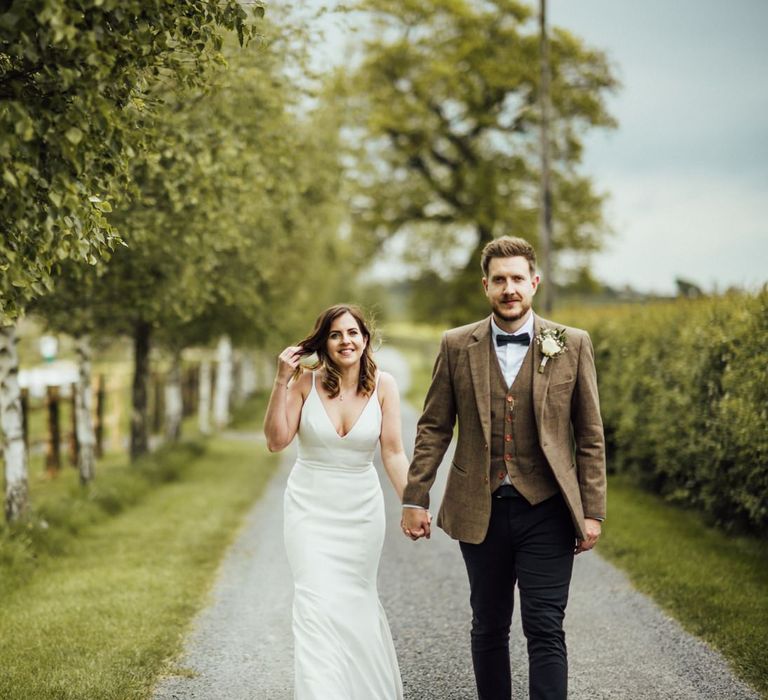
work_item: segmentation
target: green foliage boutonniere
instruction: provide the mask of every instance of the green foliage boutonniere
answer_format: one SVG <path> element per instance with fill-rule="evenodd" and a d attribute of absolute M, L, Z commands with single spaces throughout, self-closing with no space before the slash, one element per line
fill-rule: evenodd
<path fill-rule="evenodd" d="M 550 358 L 555 358 L 567 351 L 567 338 L 566 331 L 563 327 L 558 329 L 552 328 L 545 328 L 535 337 L 535 341 L 540 347 L 543 357 L 537 372 L 543 373 L 545 366 Z"/>

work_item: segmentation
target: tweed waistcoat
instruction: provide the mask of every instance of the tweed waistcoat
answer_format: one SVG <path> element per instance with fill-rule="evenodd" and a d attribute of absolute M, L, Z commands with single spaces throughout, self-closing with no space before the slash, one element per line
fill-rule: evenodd
<path fill-rule="evenodd" d="M 533 352 L 529 350 L 511 387 L 507 387 L 492 342 L 489 346 L 490 353 L 491 427 L 490 457 L 491 471 L 489 480 L 493 492 L 500 486 L 507 473 L 513 486 L 533 505 L 537 504 L 558 493 L 559 489 L 549 464 L 540 447 L 532 400 L 533 376 L 534 369 Z"/>

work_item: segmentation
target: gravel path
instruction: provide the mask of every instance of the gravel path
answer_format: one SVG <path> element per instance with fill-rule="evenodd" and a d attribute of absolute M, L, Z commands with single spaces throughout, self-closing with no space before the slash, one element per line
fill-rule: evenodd
<path fill-rule="evenodd" d="M 223 562 L 207 608 L 195 620 L 176 674 L 160 680 L 153 700 L 288 700 L 292 699 L 291 578 L 282 543 L 282 494 L 293 458 L 292 452 L 246 519 L 240 535 Z M 575 700 L 726 700 L 757 699 L 758 695 L 734 678 L 721 656 L 688 634 L 644 596 L 634 591 L 624 575 L 593 552 L 577 556 L 566 623 L 570 664 L 570 699 Z M 399 532 L 399 507 L 380 467 L 386 497 L 388 532 L 380 568 L 379 593 L 388 614 L 397 650 L 407 700 L 471 700 L 476 697 L 469 653 L 469 608 L 466 575 L 457 544 L 437 529 L 430 541 L 410 542 Z M 516 614 L 512 635 L 513 697 L 527 697 L 527 665 L 520 621 Z M 407 385 L 407 370 L 398 356 L 381 350 L 379 363 L 397 375 L 400 386 Z M 412 446 L 417 413 L 406 406 L 404 410 L 404 439 Z M 433 494 L 442 494 L 442 468 Z"/>

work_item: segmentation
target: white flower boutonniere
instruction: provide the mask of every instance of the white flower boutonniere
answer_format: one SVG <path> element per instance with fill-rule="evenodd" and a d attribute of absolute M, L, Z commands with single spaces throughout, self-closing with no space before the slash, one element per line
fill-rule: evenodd
<path fill-rule="evenodd" d="M 543 373 L 545 367 L 550 358 L 555 358 L 567 351 L 567 337 L 565 329 L 545 328 L 534 339 L 540 347 L 543 357 L 538 370 L 539 373 Z"/>

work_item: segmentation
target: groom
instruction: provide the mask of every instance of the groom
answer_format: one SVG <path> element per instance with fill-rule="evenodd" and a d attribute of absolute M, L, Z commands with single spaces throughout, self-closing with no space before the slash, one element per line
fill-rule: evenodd
<path fill-rule="evenodd" d="M 534 248 L 523 239 L 504 236 L 487 244 L 482 253 L 483 286 L 492 310 L 491 317 L 444 333 L 417 433 L 414 454 L 403 499 L 402 529 L 412 540 L 430 536 L 429 492 L 458 420 L 458 439 L 437 521 L 447 534 L 459 541 L 469 578 L 472 615 L 471 650 L 479 700 L 509 700 L 511 696 L 509 637 L 515 583 L 520 591 L 520 612 L 529 655 L 529 688 L 531 700 L 564 699 L 567 695 L 567 659 L 563 625 L 574 555 L 592 548 L 598 540 L 605 511 L 605 464 L 604 443 L 592 346 L 586 331 L 561 327 L 534 314 L 530 307 L 539 282 Z"/>

